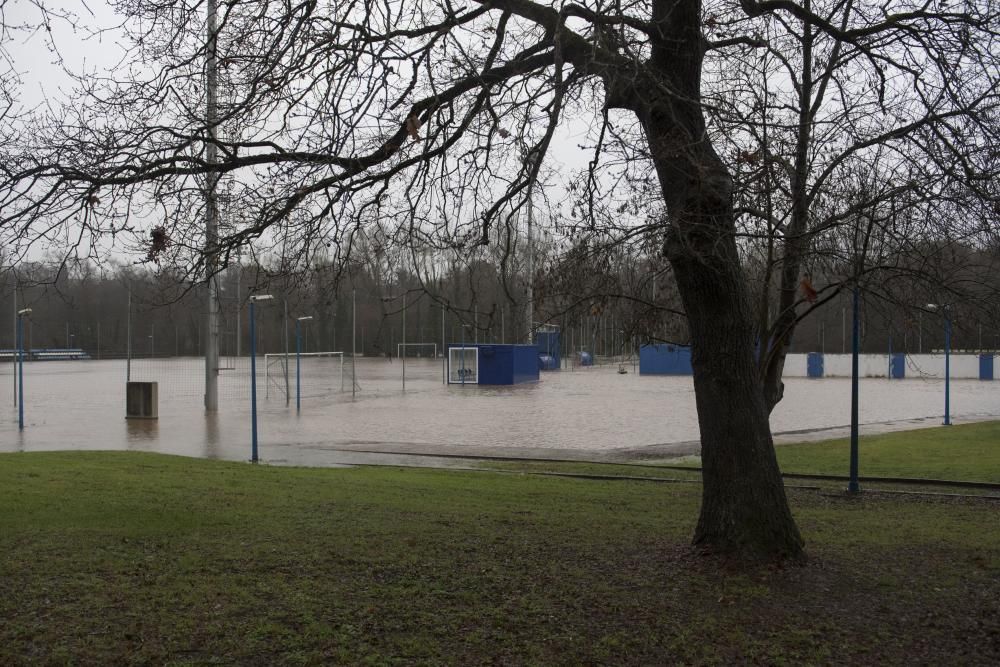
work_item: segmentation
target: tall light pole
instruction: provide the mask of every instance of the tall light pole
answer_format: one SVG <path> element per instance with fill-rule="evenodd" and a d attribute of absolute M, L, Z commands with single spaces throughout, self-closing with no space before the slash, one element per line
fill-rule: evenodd
<path fill-rule="evenodd" d="M 217 272 L 218 254 L 218 214 L 216 190 L 219 175 L 211 170 L 207 175 L 205 191 L 206 227 L 205 241 L 207 293 L 204 408 L 208 412 L 218 412 L 219 334 L 219 288 Z M 217 64 L 217 38 L 218 34 L 216 18 L 217 0 L 207 0 L 206 45 L 206 162 L 211 166 L 217 163 L 217 149 L 216 140 L 218 107 L 217 98 L 218 69 Z"/>
<path fill-rule="evenodd" d="M 301 382 L 300 362 L 301 354 L 301 322 L 306 321 L 310 321 L 314 318 L 311 316 L 296 317 L 295 327 L 296 339 L 296 410 L 299 411 L 301 406 L 301 394 L 300 390 Z"/>
<path fill-rule="evenodd" d="M 13 317 L 14 330 L 15 348 L 17 348 L 18 330 L 18 321 L 17 294 L 17 288 L 16 275 L 13 293 L 13 305 L 14 319 Z M 17 405 L 19 400 L 19 393 L 16 374 L 13 378 L 13 390 L 14 404 Z"/>
<path fill-rule="evenodd" d="M 929 303 L 926 307 L 932 311 L 936 311 L 940 309 L 944 317 L 945 325 L 945 411 L 943 425 L 951 425 L 950 412 L 950 356 L 952 325 L 949 304 L 933 304 Z"/>
<path fill-rule="evenodd" d="M 19 363 L 18 370 L 18 418 L 19 430 L 24 430 L 24 396 L 23 375 L 24 347 L 23 320 L 25 315 L 30 315 L 32 311 L 31 307 L 17 311 L 17 330 L 18 334 L 17 339 L 18 359 Z"/>
<path fill-rule="evenodd" d="M 528 185 L 527 238 L 528 253 L 527 270 L 527 289 L 526 310 L 528 335 L 527 342 L 530 346 L 534 341 L 533 321 L 534 299 L 533 289 L 534 271 L 534 250 L 533 227 L 533 200 L 534 172 L 539 156 L 537 148 L 533 148 L 528 151 L 526 158 L 531 180 Z"/>
<path fill-rule="evenodd" d="M 860 492 L 859 475 L 859 355 L 860 339 L 859 316 L 859 288 L 856 282 L 853 288 L 852 310 L 853 314 L 852 331 L 852 369 L 851 402 L 850 458 L 850 474 L 848 488 L 848 492 L 854 494 Z"/>
<path fill-rule="evenodd" d="M 255 463 L 259 461 L 258 452 L 257 405 L 256 374 L 256 343 L 255 320 L 255 304 L 259 301 L 265 301 L 273 299 L 273 295 L 267 294 L 252 295 L 248 298 L 250 303 L 249 310 L 250 357 L 251 363 L 251 433 L 252 439 L 251 462 Z"/>

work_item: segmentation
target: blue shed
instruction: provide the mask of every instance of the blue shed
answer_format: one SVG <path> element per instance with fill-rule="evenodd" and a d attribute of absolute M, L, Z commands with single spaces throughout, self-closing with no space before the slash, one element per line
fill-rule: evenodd
<path fill-rule="evenodd" d="M 463 344 L 450 344 L 448 348 L 448 383 L 455 384 L 507 385 L 535 382 L 539 381 L 539 357 L 537 345 Z"/>
<path fill-rule="evenodd" d="M 543 329 L 535 332 L 534 337 L 540 356 L 547 356 L 552 360 L 540 361 L 541 370 L 559 370 L 561 367 L 561 346 L 560 331 L 549 329 L 547 330 Z"/>
<path fill-rule="evenodd" d="M 669 344 L 655 344 L 640 346 L 639 365 L 640 375 L 692 375 L 691 356 L 691 350 L 689 346 L 681 346 Z"/>

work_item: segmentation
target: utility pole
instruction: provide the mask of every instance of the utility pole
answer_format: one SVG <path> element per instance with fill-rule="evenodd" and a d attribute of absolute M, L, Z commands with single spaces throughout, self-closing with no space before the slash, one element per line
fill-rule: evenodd
<path fill-rule="evenodd" d="M 127 322 L 126 368 L 126 378 L 127 382 L 131 381 L 131 365 L 132 321 L 132 295 L 130 286 L 128 291 Z"/>
<path fill-rule="evenodd" d="M 403 302 L 402 309 L 402 353 L 401 357 L 402 377 L 402 390 L 405 394 L 406 370 L 405 366 L 406 344 L 407 340 L 406 333 L 406 315 L 407 301 L 406 292 L 404 286 L 402 296 Z"/>
<path fill-rule="evenodd" d="M 235 298 L 235 349 L 237 358 L 241 356 L 241 273 L 242 269 L 241 258 L 241 252 L 237 251 L 236 281 Z"/>
<path fill-rule="evenodd" d="M 206 179 L 206 231 L 205 246 L 206 260 L 205 264 L 208 290 L 207 297 L 207 332 L 205 348 L 205 384 L 204 405 L 206 412 L 215 413 L 218 409 L 219 327 L 219 288 L 217 274 L 218 214 L 216 192 L 218 173 L 209 172 Z M 216 22 L 217 0 L 207 0 L 206 109 L 206 127 L 207 133 L 206 160 L 209 165 L 214 165 L 217 161 L 216 131 L 217 119 L 217 29 Z"/>
<path fill-rule="evenodd" d="M 356 397 L 356 390 L 357 386 L 356 379 L 356 341 L 357 335 L 356 316 L 356 289 L 352 287 L 352 402 Z"/>
<path fill-rule="evenodd" d="M 528 334 L 527 341 L 529 345 L 534 342 L 533 331 L 533 296 L 534 262 L 533 215 L 533 194 L 534 178 L 533 174 L 538 157 L 537 153 L 533 148 L 527 155 L 528 167 L 531 173 L 529 174 L 532 179 L 528 186 L 527 237 L 528 258 L 527 265 L 528 274 L 527 279 L 527 301 L 526 305 Z"/>
<path fill-rule="evenodd" d="M 288 314 L 287 297 L 284 301 L 284 320 L 283 324 L 284 334 L 284 374 L 286 402 L 287 407 L 290 401 L 289 368 L 289 352 L 288 319 Z"/>
<path fill-rule="evenodd" d="M 18 349 L 17 343 L 18 339 L 18 324 L 17 289 L 17 283 L 15 279 L 13 295 L 14 309 L 13 311 L 14 315 L 14 324 L 13 339 L 15 342 L 14 346 L 15 350 Z M 15 407 L 18 403 L 19 397 L 18 391 L 17 376 L 16 373 L 12 373 L 13 377 L 13 394 Z M 18 353 L 15 351 L 12 360 L 16 363 Z"/>

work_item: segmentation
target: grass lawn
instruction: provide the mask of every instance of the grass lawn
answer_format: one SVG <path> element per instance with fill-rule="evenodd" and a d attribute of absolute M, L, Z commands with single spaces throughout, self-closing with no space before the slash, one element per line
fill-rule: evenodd
<path fill-rule="evenodd" d="M 701 485 L 586 480 L 497 473 L 383 468 L 329 469 L 274 468 L 135 453 L 72 453 L 0 454 L 0 664 L 22 663 L 455 664 L 731 664 L 735 663 L 996 664 L 1000 659 L 1000 505 L 991 501 L 868 495 L 860 498 L 793 490 L 790 497 L 811 556 L 806 566 L 736 570 L 690 552 L 687 545 L 700 501 Z"/>
<path fill-rule="evenodd" d="M 862 479 L 866 476 L 879 476 L 929 478 L 1000 483 L 1000 420 L 907 431 L 860 437 L 859 442 L 859 468 Z M 782 472 L 847 475 L 849 462 L 849 438 L 819 442 L 777 446 L 776 450 Z"/>
<path fill-rule="evenodd" d="M 896 432 L 869 436 L 862 435 L 859 441 L 859 468 L 862 482 L 866 476 L 940 479 L 1000 483 L 1000 421 L 974 423 Z M 837 475 L 846 476 L 849 471 L 849 438 L 775 446 L 782 472 Z M 693 467 L 700 467 L 700 457 L 687 456 L 675 461 L 663 462 Z"/>

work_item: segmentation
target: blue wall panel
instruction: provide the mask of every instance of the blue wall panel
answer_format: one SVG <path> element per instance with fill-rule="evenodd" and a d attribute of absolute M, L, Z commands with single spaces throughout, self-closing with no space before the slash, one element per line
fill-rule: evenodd
<path fill-rule="evenodd" d="M 994 355 L 990 354 L 982 354 L 979 358 L 979 380 L 993 380 L 994 376 Z"/>
<path fill-rule="evenodd" d="M 517 384 L 535 382 L 539 382 L 538 354 L 538 350 L 537 346 L 529 345 L 510 345 L 511 353 L 512 383 Z"/>
<path fill-rule="evenodd" d="M 641 375 L 692 375 L 691 358 L 691 352 L 690 347 L 665 344 L 640 346 L 640 362 L 639 367 Z"/>
<path fill-rule="evenodd" d="M 822 378 L 824 375 L 824 358 L 822 353 L 813 352 L 808 354 L 807 359 L 807 377 L 812 378 Z"/>
<path fill-rule="evenodd" d="M 890 379 L 901 379 L 905 378 L 906 356 L 904 353 L 894 353 L 890 355 Z"/>

